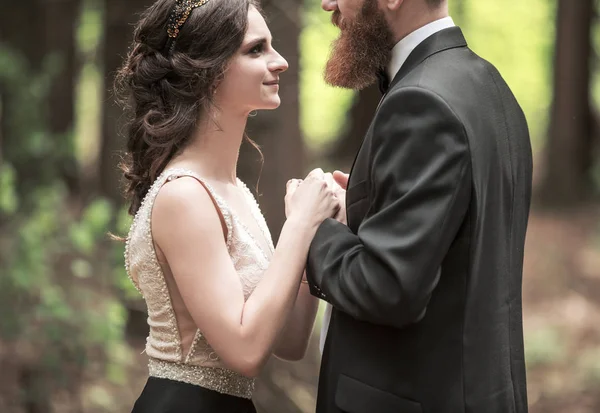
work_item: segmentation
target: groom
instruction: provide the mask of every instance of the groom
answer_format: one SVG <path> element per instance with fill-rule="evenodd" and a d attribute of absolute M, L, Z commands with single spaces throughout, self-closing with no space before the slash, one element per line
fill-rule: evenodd
<path fill-rule="evenodd" d="M 524 244 L 531 196 L 532 160 L 527 124 L 520 106 L 497 70 L 470 50 L 462 33 L 448 15 L 447 0 L 322 0 L 322 5 L 341 32 L 326 68 L 326 81 L 335 86 L 359 90 L 379 80 L 383 96 L 350 173 L 346 192 L 347 226 L 330 218 L 320 226 L 309 253 L 306 272 L 312 293 L 332 305 L 319 382 L 317 413 L 527 413 L 526 383 L 523 344 L 521 288 Z M 337 181 L 347 184 L 338 172 Z"/>

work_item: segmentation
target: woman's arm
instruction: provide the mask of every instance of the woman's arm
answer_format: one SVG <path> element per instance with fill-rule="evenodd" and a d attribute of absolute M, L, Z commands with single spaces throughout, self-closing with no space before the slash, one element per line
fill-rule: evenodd
<path fill-rule="evenodd" d="M 305 355 L 313 329 L 316 315 L 318 310 L 319 300 L 311 295 L 308 284 L 302 283 L 300 288 L 292 311 L 286 323 L 274 352 L 275 356 L 282 359 L 290 361 L 297 361 L 302 359 Z"/>
<path fill-rule="evenodd" d="M 324 181 L 314 178 L 297 198 L 295 211 L 283 226 L 278 244 L 269 267 L 249 298 L 245 301 L 238 275 L 231 261 L 226 245 L 219 215 L 212 199 L 204 187 L 192 178 L 183 177 L 164 186 L 158 195 L 153 209 L 152 226 L 154 240 L 165 256 L 186 306 L 197 325 L 215 351 L 229 368 L 247 376 L 255 376 L 271 354 L 273 345 L 291 311 L 296 298 L 310 243 L 320 222 L 335 213 L 336 200 Z"/>
<path fill-rule="evenodd" d="M 305 272 L 303 279 L 294 307 L 279 340 L 274 352 L 276 356 L 282 359 L 290 361 L 296 361 L 300 360 L 305 356 L 313 329 L 316 315 L 318 311 L 319 300 L 311 295 Z M 340 222 L 346 224 L 345 191 L 347 183 L 348 175 L 338 171 L 335 176 L 329 173 L 324 174 L 324 178 L 332 188 L 340 205 L 340 208 L 335 218 Z M 293 184 L 287 191 L 293 191 L 295 186 Z M 295 180 L 297 185 L 300 180 Z"/>

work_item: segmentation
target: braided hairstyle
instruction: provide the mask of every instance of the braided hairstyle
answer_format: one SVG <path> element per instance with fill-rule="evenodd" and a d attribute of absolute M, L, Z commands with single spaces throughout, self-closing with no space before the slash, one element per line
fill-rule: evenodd
<path fill-rule="evenodd" d="M 209 113 L 214 106 L 213 96 L 229 62 L 241 46 L 247 29 L 249 5 L 259 8 L 255 0 L 209 0 L 188 11 L 188 16 L 180 16 L 182 0 L 158 0 L 143 13 L 134 31 L 134 40 L 124 64 L 117 74 L 115 82 L 115 90 L 120 100 L 130 112 L 130 120 L 127 131 L 126 153 L 121 166 L 126 182 L 126 196 L 130 201 L 129 214 L 135 214 L 153 182 L 171 160 L 190 143 L 192 135 L 202 113 Z M 174 22 L 185 17 L 185 24 L 178 26 L 176 40 L 167 32 Z"/>

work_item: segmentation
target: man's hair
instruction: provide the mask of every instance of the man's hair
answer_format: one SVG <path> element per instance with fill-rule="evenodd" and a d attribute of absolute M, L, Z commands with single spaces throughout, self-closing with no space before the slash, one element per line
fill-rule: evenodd
<path fill-rule="evenodd" d="M 440 6 L 444 1 L 445 0 L 426 0 L 426 3 L 432 8 L 436 8 Z"/>

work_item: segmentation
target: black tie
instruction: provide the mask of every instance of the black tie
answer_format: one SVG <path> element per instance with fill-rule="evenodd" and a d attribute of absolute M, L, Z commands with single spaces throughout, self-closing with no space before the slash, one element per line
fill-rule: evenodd
<path fill-rule="evenodd" d="M 389 82 L 390 84 L 389 78 L 385 69 L 381 69 L 377 71 L 377 75 L 379 86 L 379 88 L 382 94 L 386 93 L 389 87 Z"/>

